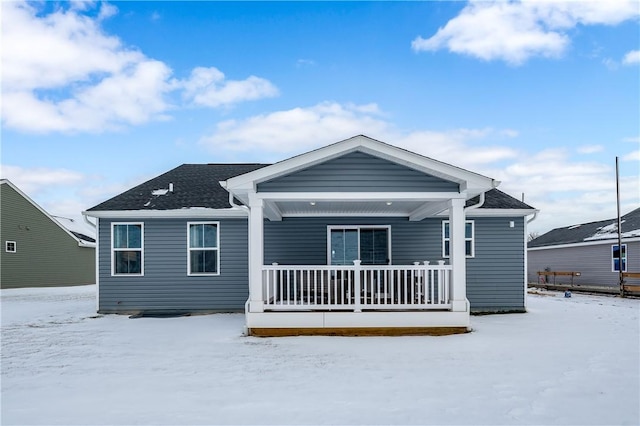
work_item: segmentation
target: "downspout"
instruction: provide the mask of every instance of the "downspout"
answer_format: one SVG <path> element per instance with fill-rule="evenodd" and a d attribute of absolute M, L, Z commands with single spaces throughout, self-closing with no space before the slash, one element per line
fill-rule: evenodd
<path fill-rule="evenodd" d="M 82 215 L 85 222 L 93 228 L 96 229 L 96 225 L 88 219 L 87 213 L 85 212 L 81 212 Z"/>
<path fill-rule="evenodd" d="M 479 196 L 479 202 L 475 204 L 464 208 L 464 211 L 467 212 L 467 211 L 476 209 L 480 207 L 484 204 L 485 200 L 485 192 L 482 192 Z"/>
<path fill-rule="evenodd" d="M 235 203 L 233 194 L 227 189 L 227 186 L 226 181 L 219 181 L 219 184 L 228 192 L 229 196 L 229 204 L 230 204 L 232 208 L 236 208 L 244 210 L 248 212 L 249 210 L 248 206 L 243 205 L 239 205 Z"/>
<path fill-rule="evenodd" d="M 247 206 L 243 205 L 239 205 L 235 203 L 233 194 L 229 192 L 229 203 L 233 208 L 237 208 L 247 211 L 250 209 Z"/>
<path fill-rule="evenodd" d="M 539 210 L 535 209 L 533 214 L 531 218 L 527 219 L 524 228 L 524 233 L 523 237 L 524 245 L 524 308 L 526 312 L 528 306 L 527 302 L 528 300 L 527 296 L 528 292 L 528 271 L 529 267 L 528 260 L 528 224 L 535 220 L 537 217 Z"/>
<path fill-rule="evenodd" d="M 484 204 L 486 191 L 479 194 L 479 202 L 473 205 L 464 208 L 465 213 L 469 210 L 473 210 L 479 208 Z M 491 184 L 492 188 L 490 189 L 494 189 L 496 188 L 500 185 L 501 181 L 493 180 L 492 178 Z"/>

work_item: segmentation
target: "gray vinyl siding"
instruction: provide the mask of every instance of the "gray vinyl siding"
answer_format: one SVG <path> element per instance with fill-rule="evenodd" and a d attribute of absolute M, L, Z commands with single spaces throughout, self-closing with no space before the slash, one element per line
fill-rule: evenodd
<path fill-rule="evenodd" d="M 247 219 L 210 219 L 220 223 L 220 274 L 216 276 L 187 276 L 187 222 L 202 222 L 204 219 L 144 219 L 144 276 L 111 276 L 111 222 L 142 222 L 135 219 L 121 219 L 115 220 L 101 219 L 99 223 L 100 250 L 99 255 L 99 313 L 134 313 L 143 311 L 190 312 L 241 311 L 248 297 L 248 278 Z"/>
<path fill-rule="evenodd" d="M 528 281 L 532 283 L 538 282 L 537 271 L 543 271 L 547 268 L 552 271 L 581 272 L 580 277 L 574 277 L 574 284 L 583 285 L 608 286 L 619 286 L 619 273 L 612 271 L 611 256 L 611 246 L 618 243 L 609 241 L 602 244 L 560 248 L 554 248 L 539 250 L 528 250 Z M 640 272 L 640 242 L 622 242 L 627 245 L 627 272 Z M 570 277 L 557 276 L 555 282 L 559 284 L 571 283 Z M 627 279 L 629 284 L 639 284 L 640 280 Z M 553 283 L 553 277 L 549 276 L 549 282 Z"/>
<path fill-rule="evenodd" d="M 293 265 L 327 265 L 327 225 L 391 225 L 391 260 L 393 264 L 400 265 L 412 264 L 417 261 L 421 262 L 426 260 L 433 261 L 442 259 L 441 238 L 441 220 L 424 220 L 420 222 L 411 222 L 406 218 L 360 218 L 348 217 L 342 218 L 285 218 L 280 222 L 265 222 L 265 230 L 264 251 L 266 264 L 275 263 Z"/>
<path fill-rule="evenodd" d="M 186 243 L 188 219 L 156 219 L 144 221 L 144 277 L 111 276 L 111 220 L 100 219 L 100 252 L 99 311 L 105 313 L 133 313 L 143 311 L 175 311 L 202 312 L 242 310 L 248 296 L 247 219 L 220 219 L 220 276 L 187 277 Z M 442 221 L 447 218 L 431 218 L 418 222 L 411 222 L 406 218 L 285 218 L 280 222 L 264 221 L 264 264 L 276 263 L 294 265 L 325 265 L 327 261 L 327 225 L 391 225 L 391 262 L 396 265 L 406 265 L 427 260 L 433 262 L 442 259 Z M 519 311 L 524 309 L 524 218 L 475 218 L 475 258 L 467 258 L 467 295 L 473 311 Z M 120 219 L 114 222 L 140 222 L 136 220 Z M 515 222 L 515 228 L 508 227 L 511 220 Z"/>
<path fill-rule="evenodd" d="M 437 192 L 458 192 L 459 187 L 456 183 L 417 171 L 401 165 L 360 152 L 354 152 L 266 182 L 258 184 L 258 192 L 390 192 L 396 191 L 409 192 L 418 192 L 422 191 Z"/>
<path fill-rule="evenodd" d="M 405 265 L 428 260 L 432 262 L 442 259 L 442 220 L 447 218 L 431 218 L 418 222 L 411 222 L 404 218 L 286 218 L 279 222 L 265 222 L 265 264 L 276 262 L 280 264 L 301 265 L 323 265 L 327 263 L 327 225 L 391 225 L 391 260 L 394 265 Z M 473 311 L 524 311 L 524 219 L 520 217 L 510 218 L 472 218 L 475 222 L 475 258 L 467 258 L 467 295 Z M 510 221 L 514 221 L 514 228 L 509 227 Z"/>
<path fill-rule="evenodd" d="M 95 249 L 91 247 L 80 247 L 77 240 L 70 235 L 50 218 L 7 184 L 1 184 L 1 205 L 0 238 L 2 246 L 0 248 L 0 286 L 4 289 L 8 288 L 85 285 L 95 283 Z M 16 241 L 17 253 L 7 253 L 5 247 L 6 241 Z"/>
<path fill-rule="evenodd" d="M 467 258 L 467 296 L 471 304 L 472 312 L 515 311 L 524 311 L 525 285 L 525 251 L 524 235 L 525 217 L 500 217 L 498 218 L 467 218 L 475 221 L 475 258 Z M 514 221 L 514 228 L 510 227 L 510 221 Z"/>

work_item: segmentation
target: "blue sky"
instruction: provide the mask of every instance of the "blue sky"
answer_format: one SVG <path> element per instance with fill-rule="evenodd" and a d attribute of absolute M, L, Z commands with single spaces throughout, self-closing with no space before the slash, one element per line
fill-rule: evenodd
<path fill-rule="evenodd" d="M 620 157 L 623 213 L 640 206 L 640 5 L 639 1 L 577 2 L 442 2 L 2 2 L 2 173 L 52 214 L 70 217 L 133 186 L 183 163 L 230 162 L 273 162 L 359 133 L 502 180 L 501 189 L 542 210 L 529 229 L 541 233 L 555 227 L 615 216 L 615 156 Z"/>

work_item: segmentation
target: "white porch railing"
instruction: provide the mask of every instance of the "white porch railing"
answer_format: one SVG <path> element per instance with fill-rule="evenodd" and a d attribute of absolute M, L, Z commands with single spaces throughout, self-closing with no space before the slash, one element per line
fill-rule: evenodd
<path fill-rule="evenodd" d="M 405 310 L 450 309 L 451 279 L 452 266 L 440 261 L 438 265 L 431 265 L 427 262 L 410 265 L 360 265 L 358 260 L 354 266 L 304 266 L 278 265 L 264 266 L 262 271 L 263 283 L 264 309 L 274 311 L 347 310 L 357 311 L 368 310 Z"/>

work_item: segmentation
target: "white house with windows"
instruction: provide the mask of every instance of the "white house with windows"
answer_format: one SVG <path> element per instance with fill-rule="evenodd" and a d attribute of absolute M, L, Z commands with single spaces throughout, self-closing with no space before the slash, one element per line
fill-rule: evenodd
<path fill-rule="evenodd" d="M 498 181 L 361 135 L 272 164 L 219 164 L 183 165 L 88 210 L 85 214 L 96 218 L 99 232 L 98 275 L 100 312 L 208 312 L 244 309 L 248 332 L 258 335 L 299 334 L 312 333 L 425 332 L 443 329 L 453 333 L 469 329 L 471 311 L 525 311 L 526 263 L 525 238 L 527 221 L 537 210 L 496 189 Z"/>

